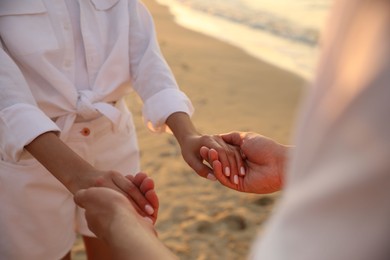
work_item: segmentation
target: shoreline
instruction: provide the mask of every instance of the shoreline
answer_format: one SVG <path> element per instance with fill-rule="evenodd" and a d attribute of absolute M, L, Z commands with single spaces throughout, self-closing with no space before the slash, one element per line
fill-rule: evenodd
<path fill-rule="evenodd" d="M 162 51 L 175 76 L 180 88 L 189 96 L 195 106 L 194 122 L 205 127 L 205 133 L 218 133 L 236 130 L 250 130 L 262 133 L 283 142 L 289 142 L 291 135 L 290 131 L 295 118 L 297 107 L 307 83 L 305 79 L 294 73 L 252 56 L 240 48 L 210 36 L 186 28 L 176 23 L 167 6 L 161 5 L 155 0 L 144 0 L 143 2 L 149 9 L 154 19 L 159 43 Z M 219 127 L 213 127 L 208 122 L 210 118 L 215 119 L 222 115 L 239 113 L 239 117 L 230 122 L 221 118 Z M 222 109 L 226 111 L 214 111 L 213 107 Z M 219 93 L 211 98 L 210 93 Z M 281 133 L 276 129 L 280 127 Z"/>
<path fill-rule="evenodd" d="M 202 134 L 216 134 L 235 130 L 257 132 L 275 139 L 281 143 L 290 143 L 295 116 L 305 83 L 304 79 L 253 57 L 238 48 L 216 39 L 187 29 L 174 22 L 174 18 L 167 7 L 159 5 L 155 0 L 144 0 L 154 19 L 159 42 L 163 53 L 175 76 L 180 87 L 191 99 L 195 108 L 193 123 Z M 270 214 L 280 194 L 260 195 L 239 193 L 228 189 L 215 182 L 211 182 L 197 176 L 181 157 L 180 148 L 171 134 L 153 134 L 144 126 L 141 113 L 142 108 L 138 97 L 133 93 L 126 100 L 133 115 L 141 152 L 141 169 L 154 179 L 160 200 L 159 216 L 156 227 L 160 239 L 181 259 L 196 260 L 211 259 L 244 259 L 248 254 L 253 241 Z M 72 260 L 85 260 L 86 258 L 80 237 L 72 250 Z"/>
<path fill-rule="evenodd" d="M 316 59 L 312 57 L 318 57 L 318 46 L 314 45 L 309 45 L 283 37 L 279 37 L 266 30 L 258 30 L 244 24 L 234 22 L 226 18 L 210 15 L 198 10 L 187 7 L 173 0 L 156 0 L 157 3 L 167 7 L 173 16 L 176 23 L 180 26 L 223 41 L 245 51 L 248 54 L 258 59 L 288 71 L 309 81 L 313 75 L 316 63 Z M 311 33 L 307 37 L 314 37 Z M 321 32 L 320 25 L 317 30 Z"/>

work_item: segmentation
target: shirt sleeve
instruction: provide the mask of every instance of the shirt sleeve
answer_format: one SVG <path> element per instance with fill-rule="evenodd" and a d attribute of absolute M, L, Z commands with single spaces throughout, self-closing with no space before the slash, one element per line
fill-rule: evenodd
<path fill-rule="evenodd" d="M 354 1 L 344 0 L 337 3 L 330 30 L 327 35 L 328 39 L 321 61 L 316 81 L 309 97 L 297 132 L 296 147 L 287 175 L 286 187 L 280 201 L 263 232 L 256 242 L 250 259 L 282 260 L 286 259 L 295 260 L 343 260 L 347 259 L 362 260 L 370 259 L 383 260 L 390 259 L 389 243 L 390 239 L 390 122 L 389 118 L 390 104 L 388 100 L 390 96 L 390 2 L 386 0 L 372 1 L 358 0 Z"/>
<path fill-rule="evenodd" d="M 1 155 L 3 160 L 14 161 L 18 161 L 24 147 L 41 134 L 50 131 L 59 131 L 58 126 L 40 110 L 37 105 L 19 68 L 4 50 L 3 48 L 0 48 L 0 148 Z"/>
<path fill-rule="evenodd" d="M 184 112 L 192 116 L 194 109 L 190 100 L 179 88 L 172 73 L 159 48 L 151 15 L 143 4 L 137 1 L 130 1 L 130 52 L 130 71 L 132 79 L 133 87 L 144 102 L 143 113 L 144 121 L 151 130 L 156 131 L 164 131 L 166 128 L 165 122 L 169 115 L 175 112 Z"/>

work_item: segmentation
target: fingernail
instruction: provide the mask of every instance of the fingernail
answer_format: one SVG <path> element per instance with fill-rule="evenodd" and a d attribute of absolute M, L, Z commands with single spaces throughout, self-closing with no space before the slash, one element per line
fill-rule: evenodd
<path fill-rule="evenodd" d="M 230 175 L 230 169 L 231 168 L 227 167 L 225 169 L 225 174 L 228 178 Z"/>
<path fill-rule="evenodd" d="M 240 173 L 243 177 L 246 173 L 245 172 L 245 168 L 243 167 L 241 167 L 240 169 Z"/>
<path fill-rule="evenodd" d="M 209 173 L 207 176 L 207 180 L 208 179 L 212 181 L 216 181 L 217 180 L 214 174 Z"/>
<path fill-rule="evenodd" d="M 237 186 L 239 182 L 238 177 L 236 174 L 234 177 L 234 182 Z"/>
<path fill-rule="evenodd" d="M 144 221 L 145 220 L 151 224 L 153 225 L 153 220 L 152 219 L 148 217 L 144 217 Z"/>
<path fill-rule="evenodd" d="M 149 205 L 146 205 L 145 207 L 145 211 L 150 215 L 152 215 L 154 213 L 154 209 Z"/>

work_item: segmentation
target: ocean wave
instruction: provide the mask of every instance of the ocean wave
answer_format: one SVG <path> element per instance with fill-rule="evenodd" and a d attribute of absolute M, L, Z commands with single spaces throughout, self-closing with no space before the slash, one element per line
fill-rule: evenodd
<path fill-rule="evenodd" d="M 296 24 L 289 20 L 266 11 L 258 10 L 253 10 L 243 5 L 238 1 L 224 1 L 221 3 L 215 0 L 211 3 L 210 1 L 176 0 L 178 2 L 192 9 L 235 22 L 244 25 L 248 26 L 254 29 L 264 31 L 283 38 L 311 46 L 317 45 L 319 37 L 319 33 L 317 29 L 313 28 L 305 28 Z"/>

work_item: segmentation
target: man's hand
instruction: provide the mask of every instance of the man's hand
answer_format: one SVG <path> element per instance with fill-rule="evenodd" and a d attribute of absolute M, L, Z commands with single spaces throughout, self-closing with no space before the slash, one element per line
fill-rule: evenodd
<path fill-rule="evenodd" d="M 93 187 L 76 192 L 74 199 L 79 206 L 85 209 L 85 213 L 89 228 L 96 234 L 96 236 L 106 242 L 111 251 L 112 259 L 178 259 L 170 250 L 166 248 L 162 242 L 158 240 L 156 231 L 151 223 L 143 217 L 137 213 L 133 205 L 129 203 L 128 199 L 120 193 L 112 189 L 101 187 Z M 140 190 L 144 190 L 143 185 L 149 186 L 142 181 L 139 186 Z M 138 183 L 136 175 L 133 182 Z"/>
<path fill-rule="evenodd" d="M 150 221 L 138 214 L 132 204 L 130 204 L 126 197 L 115 190 L 103 187 L 91 187 L 93 188 L 84 189 L 77 192 L 74 197 L 76 204 L 85 209 L 85 215 L 88 223 L 88 227 L 93 231 L 98 238 L 110 243 L 114 242 L 113 239 L 117 240 L 121 238 L 122 234 L 126 235 L 128 233 L 125 229 L 131 229 L 131 225 L 135 225 L 139 224 L 151 232 L 155 232 L 153 226 Z M 128 238 L 123 237 L 124 241 Z"/>

